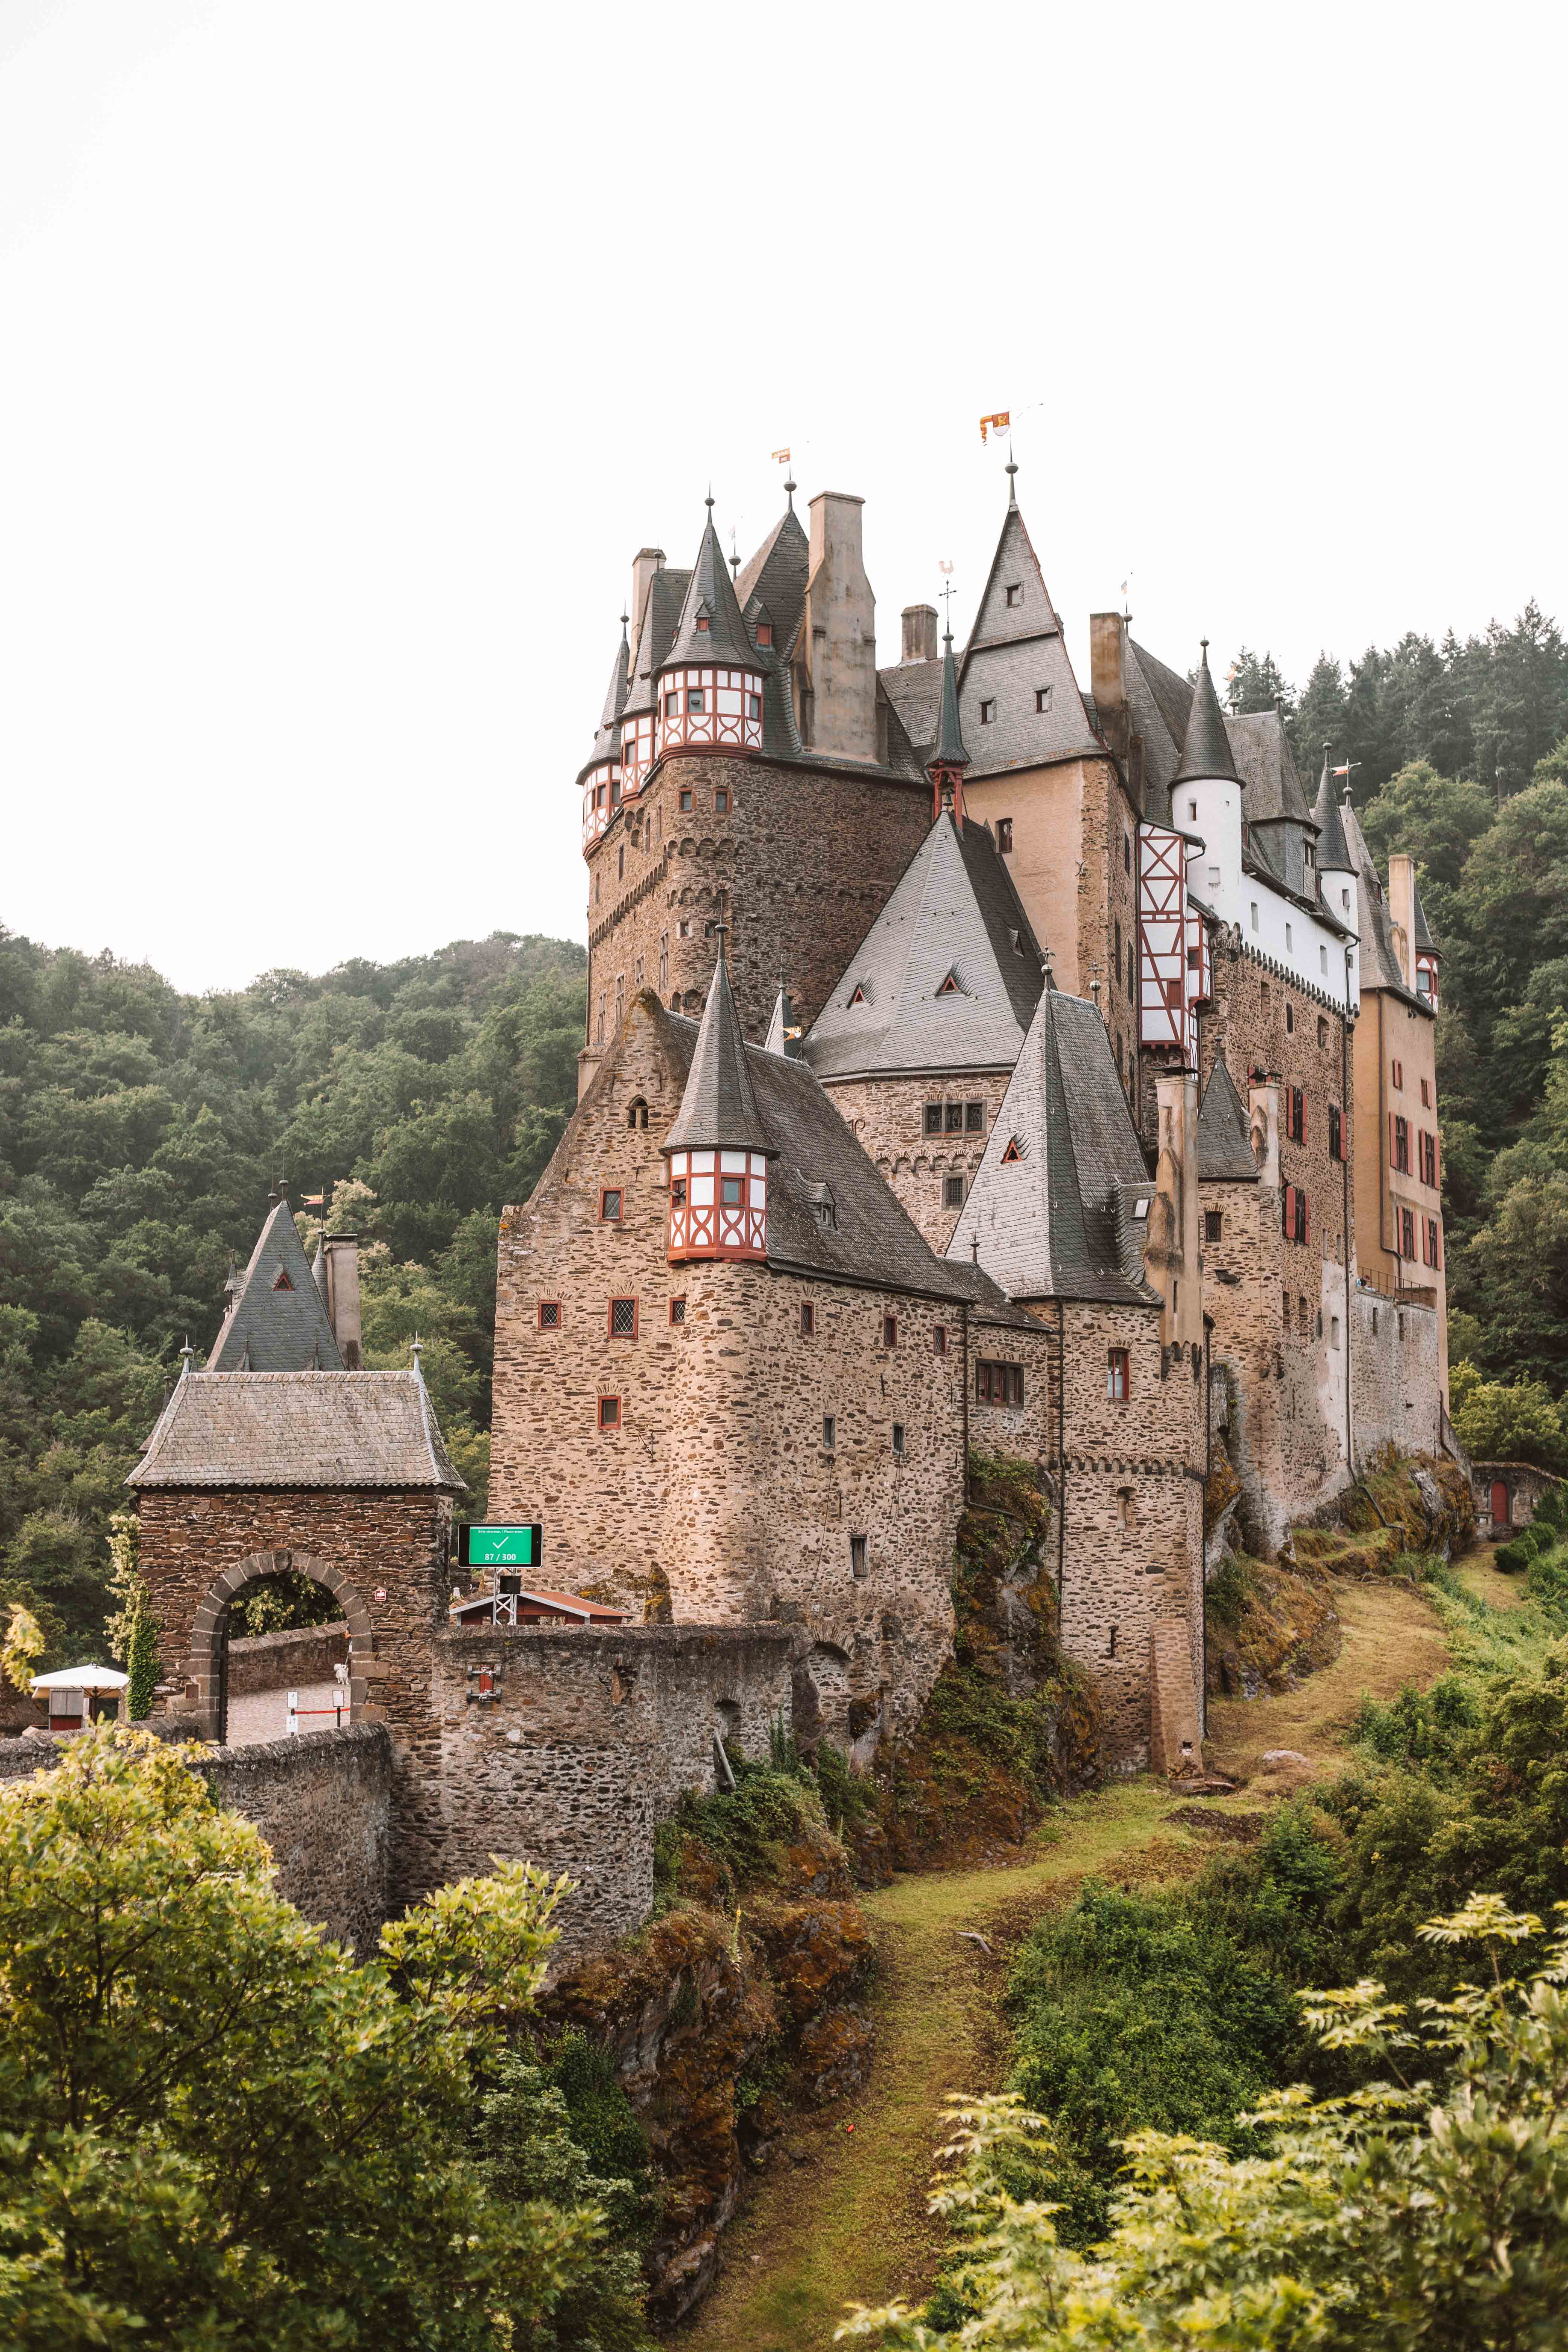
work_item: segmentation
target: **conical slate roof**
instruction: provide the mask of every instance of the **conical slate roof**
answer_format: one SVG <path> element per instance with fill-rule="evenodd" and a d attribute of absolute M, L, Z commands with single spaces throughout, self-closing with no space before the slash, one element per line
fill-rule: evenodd
<path fill-rule="evenodd" d="M 1319 829 L 1317 861 L 1319 872 L 1338 871 L 1352 873 L 1356 870 L 1349 849 L 1331 772 L 1329 745 L 1323 745 L 1323 765 L 1311 817 Z"/>
<path fill-rule="evenodd" d="M 1089 721 L 1038 560 L 1010 484 L 1009 499 L 995 552 L 960 667 L 959 695 L 971 755 L 970 779 L 1092 753 L 1104 749 Z M 909 696 L 899 706 L 914 743 L 929 742 L 931 734 L 921 728 Z M 890 669 L 881 674 L 889 692 L 900 673 Z M 981 703 L 991 705 L 989 722 L 981 730 Z"/>
<path fill-rule="evenodd" d="M 742 614 L 749 616 L 754 607 L 764 607 L 774 631 L 773 654 L 781 659 L 793 645 L 804 608 L 809 569 L 809 541 L 792 504 L 742 569 L 736 583 L 736 599 Z"/>
<path fill-rule="evenodd" d="M 1185 731 L 1180 767 L 1173 782 L 1177 784 L 1217 778 L 1240 782 L 1223 716 L 1208 667 L 1206 639 L 1203 641 L 1200 664 Z"/>
<path fill-rule="evenodd" d="M 664 660 L 666 665 L 715 663 L 756 667 L 754 652 L 737 602 L 735 587 L 714 528 L 710 502 L 709 515 L 669 650 Z M 699 618 L 706 615 L 708 628 L 699 629 Z"/>
<path fill-rule="evenodd" d="M 1440 954 L 1440 949 L 1428 925 L 1421 901 L 1418 887 L 1415 891 L 1415 947 L 1417 951 L 1424 950 L 1433 955 Z"/>
<path fill-rule="evenodd" d="M 948 1249 L 949 1258 L 965 1258 L 976 1241 L 980 1266 L 1014 1299 L 1056 1297 L 1158 1304 L 1158 1296 L 1142 1276 L 1141 1223 L 1131 1213 L 1134 1203 L 1154 1192 L 1100 1013 L 1087 1001 L 1047 988 L 997 1115 L 982 1161 Z"/>
<path fill-rule="evenodd" d="M 344 1366 L 326 1310 L 285 1197 L 269 1213 L 245 1272 L 237 1283 L 206 1368 L 210 1371 L 343 1371 Z"/>
<path fill-rule="evenodd" d="M 690 578 L 689 571 L 661 567 L 651 577 L 640 616 L 633 616 L 637 634 L 629 672 L 627 692 L 621 712 L 622 719 L 654 711 L 657 675 L 670 646 Z"/>
<path fill-rule="evenodd" d="M 938 735 L 931 752 L 926 762 L 928 771 L 942 767 L 966 768 L 970 761 L 964 746 L 960 722 L 958 690 L 952 635 L 950 630 L 945 635 Z"/>
<path fill-rule="evenodd" d="M 798 1050 L 818 1077 L 1012 1069 L 1043 992 L 1042 954 L 988 827 L 969 823 L 960 830 L 951 811 L 941 812 Z"/>
<path fill-rule="evenodd" d="M 721 930 L 719 953 L 679 1109 L 660 1150 L 667 1154 L 677 1150 L 745 1149 L 772 1153 L 773 1147 L 757 1108 L 743 1036 L 732 998 Z"/>
<path fill-rule="evenodd" d="M 775 1002 L 764 1046 L 764 1051 L 780 1055 L 793 1055 L 797 1049 L 799 1032 L 793 1002 L 786 989 L 781 985 Z"/>
<path fill-rule="evenodd" d="M 584 770 L 614 759 L 619 754 L 621 740 L 620 718 L 628 695 L 630 652 L 626 633 L 626 619 L 623 614 L 621 641 L 613 662 L 602 714 L 588 760 L 584 763 Z"/>
<path fill-rule="evenodd" d="M 1197 1126 L 1198 1172 L 1201 1182 L 1256 1181 L 1259 1173 L 1249 1139 L 1249 1117 L 1222 1055 L 1216 1060 L 1203 1097 Z"/>

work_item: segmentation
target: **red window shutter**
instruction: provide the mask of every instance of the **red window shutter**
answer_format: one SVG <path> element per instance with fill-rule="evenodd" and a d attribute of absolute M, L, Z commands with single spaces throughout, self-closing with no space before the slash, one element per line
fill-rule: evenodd
<path fill-rule="evenodd" d="M 1299 1140 L 1304 1144 L 1307 1139 L 1306 1097 L 1303 1090 L 1300 1098 L 1300 1130 Z"/>
<path fill-rule="evenodd" d="M 1294 1238 L 1295 1213 L 1295 1186 L 1288 1183 L 1284 1189 L 1282 1221 L 1282 1228 L 1285 1238 L 1290 1240 Z"/>
<path fill-rule="evenodd" d="M 1388 1163 L 1391 1169 L 1394 1166 L 1395 1119 L 1394 1114 L 1389 1113 Z"/>
<path fill-rule="evenodd" d="M 1301 1238 L 1304 1244 L 1309 1244 L 1310 1239 L 1310 1203 L 1307 1194 L 1303 1192 L 1300 1196 L 1300 1205 Z"/>

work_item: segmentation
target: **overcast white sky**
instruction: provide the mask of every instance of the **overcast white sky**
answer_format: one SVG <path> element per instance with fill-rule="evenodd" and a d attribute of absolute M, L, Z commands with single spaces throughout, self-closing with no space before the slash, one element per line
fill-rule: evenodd
<path fill-rule="evenodd" d="M 897 658 L 900 606 L 934 595 L 952 558 L 961 632 L 988 562 L 1005 487 L 976 419 L 1012 407 L 1021 500 L 1082 673 L 1087 618 L 1130 572 L 1137 634 L 1184 667 L 1199 636 L 1270 648 L 1298 683 L 1317 652 L 1513 615 L 1531 593 L 1568 625 L 1560 8 L 1500 6 L 1465 17 L 1428 6 L 881 6 L 552 8 L 470 0 L 0 0 L 0 923 L 48 942 L 148 957 L 185 987 L 240 985 L 263 969 L 417 952 L 495 929 L 583 935 L 576 778 L 598 715 L 633 552 L 649 540 L 689 562 L 709 482 L 744 556 L 784 503 L 773 447 L 790 444 L 801 488 L 862 492 L 883 660 Z"/>

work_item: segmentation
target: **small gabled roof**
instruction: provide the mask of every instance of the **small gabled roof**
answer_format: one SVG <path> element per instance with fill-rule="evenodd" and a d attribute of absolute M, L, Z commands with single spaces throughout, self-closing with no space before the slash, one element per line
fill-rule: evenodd
<path fill-rule="evenodd" d="M 950 630 L 945 635 L 939 723 L 936 740 L 926 763 L 928 770 L 939 767 L 965 768 L 969 765 L 969 755 L 964 746 L 960 721 L 956 670 L 953 657 L 952 635 Z"/>
<path fill-rule="evenodd" d="M 285 1197 L 271 1209 L 245 1270 L 232 1289 L 231 1301 L 205 1368 L 212 1372 L 343 1371 L 342 1358 Z"/>
<path fill-rule="evenodd" d="M 988 827 L 969 822 L 960 829 L 952 812 L 942 812 L 798 1048 L 801 1056 L 820 1078 L 1009 1069 L 1016 1062 L 1044 987 L 1041 950 Z M 943 982 L 956 971 L 959 986 L 942 994 Z"/>
<path fill-rule="evenodd" d="M 948 1249 L 950 1259 L 966 1256 L 977 1240 L 980 1265 L 1016 1300 L 1054 1297 L 1158 1306 L 1160 1297 L 1143 1279 L 1140 1259 L 1129 1260 L 1126 1240 L 1137 1200 L 1151 1198 L 1154 1190 L 1125 1099 L 1103 1020 L 1092 1003 L 1049 988 L 1044 992 Z"/>
<path fill-rule="evenodd" d="M 781 984 L 775 1002 L 763 1049 L 772 1054 L 793 1055 L 798 1049 L 801 1029 L 793 1002 L 786 989 Z"/>
<path fill-rule="evenodd" d="M 1348 845 L 1331 771 L 1330 745 L 1323 745 L 1323 765 L 1311 817 L 1319 831 L 1317 864 L 1320 874 L 1335 871 L 1353 873 L 1355 869 Z"/>
<path fill-rule="evenodd" d="M 1309 828 L 1314 823 L 1279 709 L 1230 714 L 1225 724 L 1239 778 L 1247 789 L 1246 812 L 1250 825 L 1286 822 Z"/>
<path fill-rule="evenodd" d="M 1062 631 L 1020 509 L 1010 491 L 1009 505 L 959 671 L 960 709 L 971 753 L 971 778 L 1100 751 L 1105 748 L 1089 718 L 1066 648 Z M 982 731 L 980 703 L 994 702 L 994 717 Z M 889 687 L 899 672 L 882 673 Z M 1008 589 L 1016 591 L 1016 602 L 1008 604 Z M 1043 689 L 1046 707 L 1037 707 Z"/>
<path fill-rule="evenodd" d="M 468 1490 L 447 1454 L 437 1417 L 418 1370 L 357 1372 L 188 1372 L 176 1385 L 127 1485 L 136 1488 L 198 1487 L 426 1488 L 459 1494 Z"/>
<path fill-rule="evenodd" d="M 1201 657 L 1184 737 L 1181 761 L 1173 781 L 1175 784 L 1216 779 L 1240 782 L 1229 738 L 1207 663 L 1207 639 L 1201 640 Z"/>
<path fill-rule="evenodd" d="M 621 712 L 622 719 L 654 711 L 656 705 L 656 678 L 669 648 L 691 577 L 687 570 L 660 567 L 650 578 L 640 617 L 636 615 L 637 639 L 629 671 L 627 693 Z"/>
<path fill-rule="evenodd" d="M 1440 954 L 1441 950 L 1427 923 L 1417 886 L 1415 891 L 1415 934 L 1414 944 L 1416 950 L 1423 950 L 1434 956 Z"/>
<path fill-rule="evenodd" d="M 1258 1181 L 1258 1170 L 1249 1141 L 1249 1117 L 1222 1055 L 1217 1057 L 1203 1097 L 1197 1125 L 1198 1171 L 1200 1182 Z"/>
<path fill-rule="evenodd" d="M 679 1112 L 661 1148 L 666 1154 L 678 1150 L 749 1150 L 771 1153 L 774 1148 L 761 1118 L 752 1083 L 745 1043 L 730 987 L 722 926 L 719 929 L 720 950 L 697 1038 Z"/>
<path fill-rule="evenodd" d="M 742 619 L 734 584 L 714 526 L 710 499 L 708 517 L 669 648 L 660 666 L 712 663 L 757 667 L 755 651 Z M 709 624 L 704 630 L 697 625 L 703 616 Z"/>

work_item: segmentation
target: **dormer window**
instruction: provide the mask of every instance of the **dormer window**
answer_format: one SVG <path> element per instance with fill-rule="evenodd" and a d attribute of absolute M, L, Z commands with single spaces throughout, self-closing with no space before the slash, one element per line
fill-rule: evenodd
<path fill-rule="evenodd" d="M 756 624 L 755 641 L 759 648 L 772 647 L 773 642 L 773 625 L 768 621 L 763 621 Z"/>
<path fill-rule="evenodd" d="M 1008 609 L 1016 609 L 1021 606 L 1023 592 L 1021 583 L 1011 583 L 1005 586 L 1005 604 Z"/>
<path fill-rule="evenodd" d="M 954 968 L 947 973 L 934 992 L 939 998 L 964 992 Z"/>
<path fill-rule="evenodd" d="M 1002 1155 L 1002 1164 L 1010 1164 L 1020 1162 L 1025 1155 L 1024 1147 L 1018 1136 L 1014 1136 L 1009 1140 Z"/>
<path fill-rule="evenodd" d="M 1037 712 L 1047 712 L 1051 707 L 1052 688 L 1050 684 L 1037 688 L 1036 694 L 1036 705 Z"/>
<path fill-rule="evenodd" d="M 996 703 L 994 698 L 982 700 L 979 707 L 980 724 L 985 726 L 994 722 L 996 712 Z"/>
<path fill-rule="evenodd" d="M 847 1009 L 865 1004 L 868 1001 L 863 987 L 857 985 L 849 1000 Z"/>
<path fill-rule="evenodd" d="M 696 617 L 695 625 L 697 632 L 700 634 L 706 634 L 710 633 L 710 616 L 705 613 L 700 613 Z"/>
<path fill-rule="evenodd" d="M 285 1269 L 280 1268 L 273 1285 L 273 1289 L 278 1292 L 291 1291 L 294 1286 Z"/>

